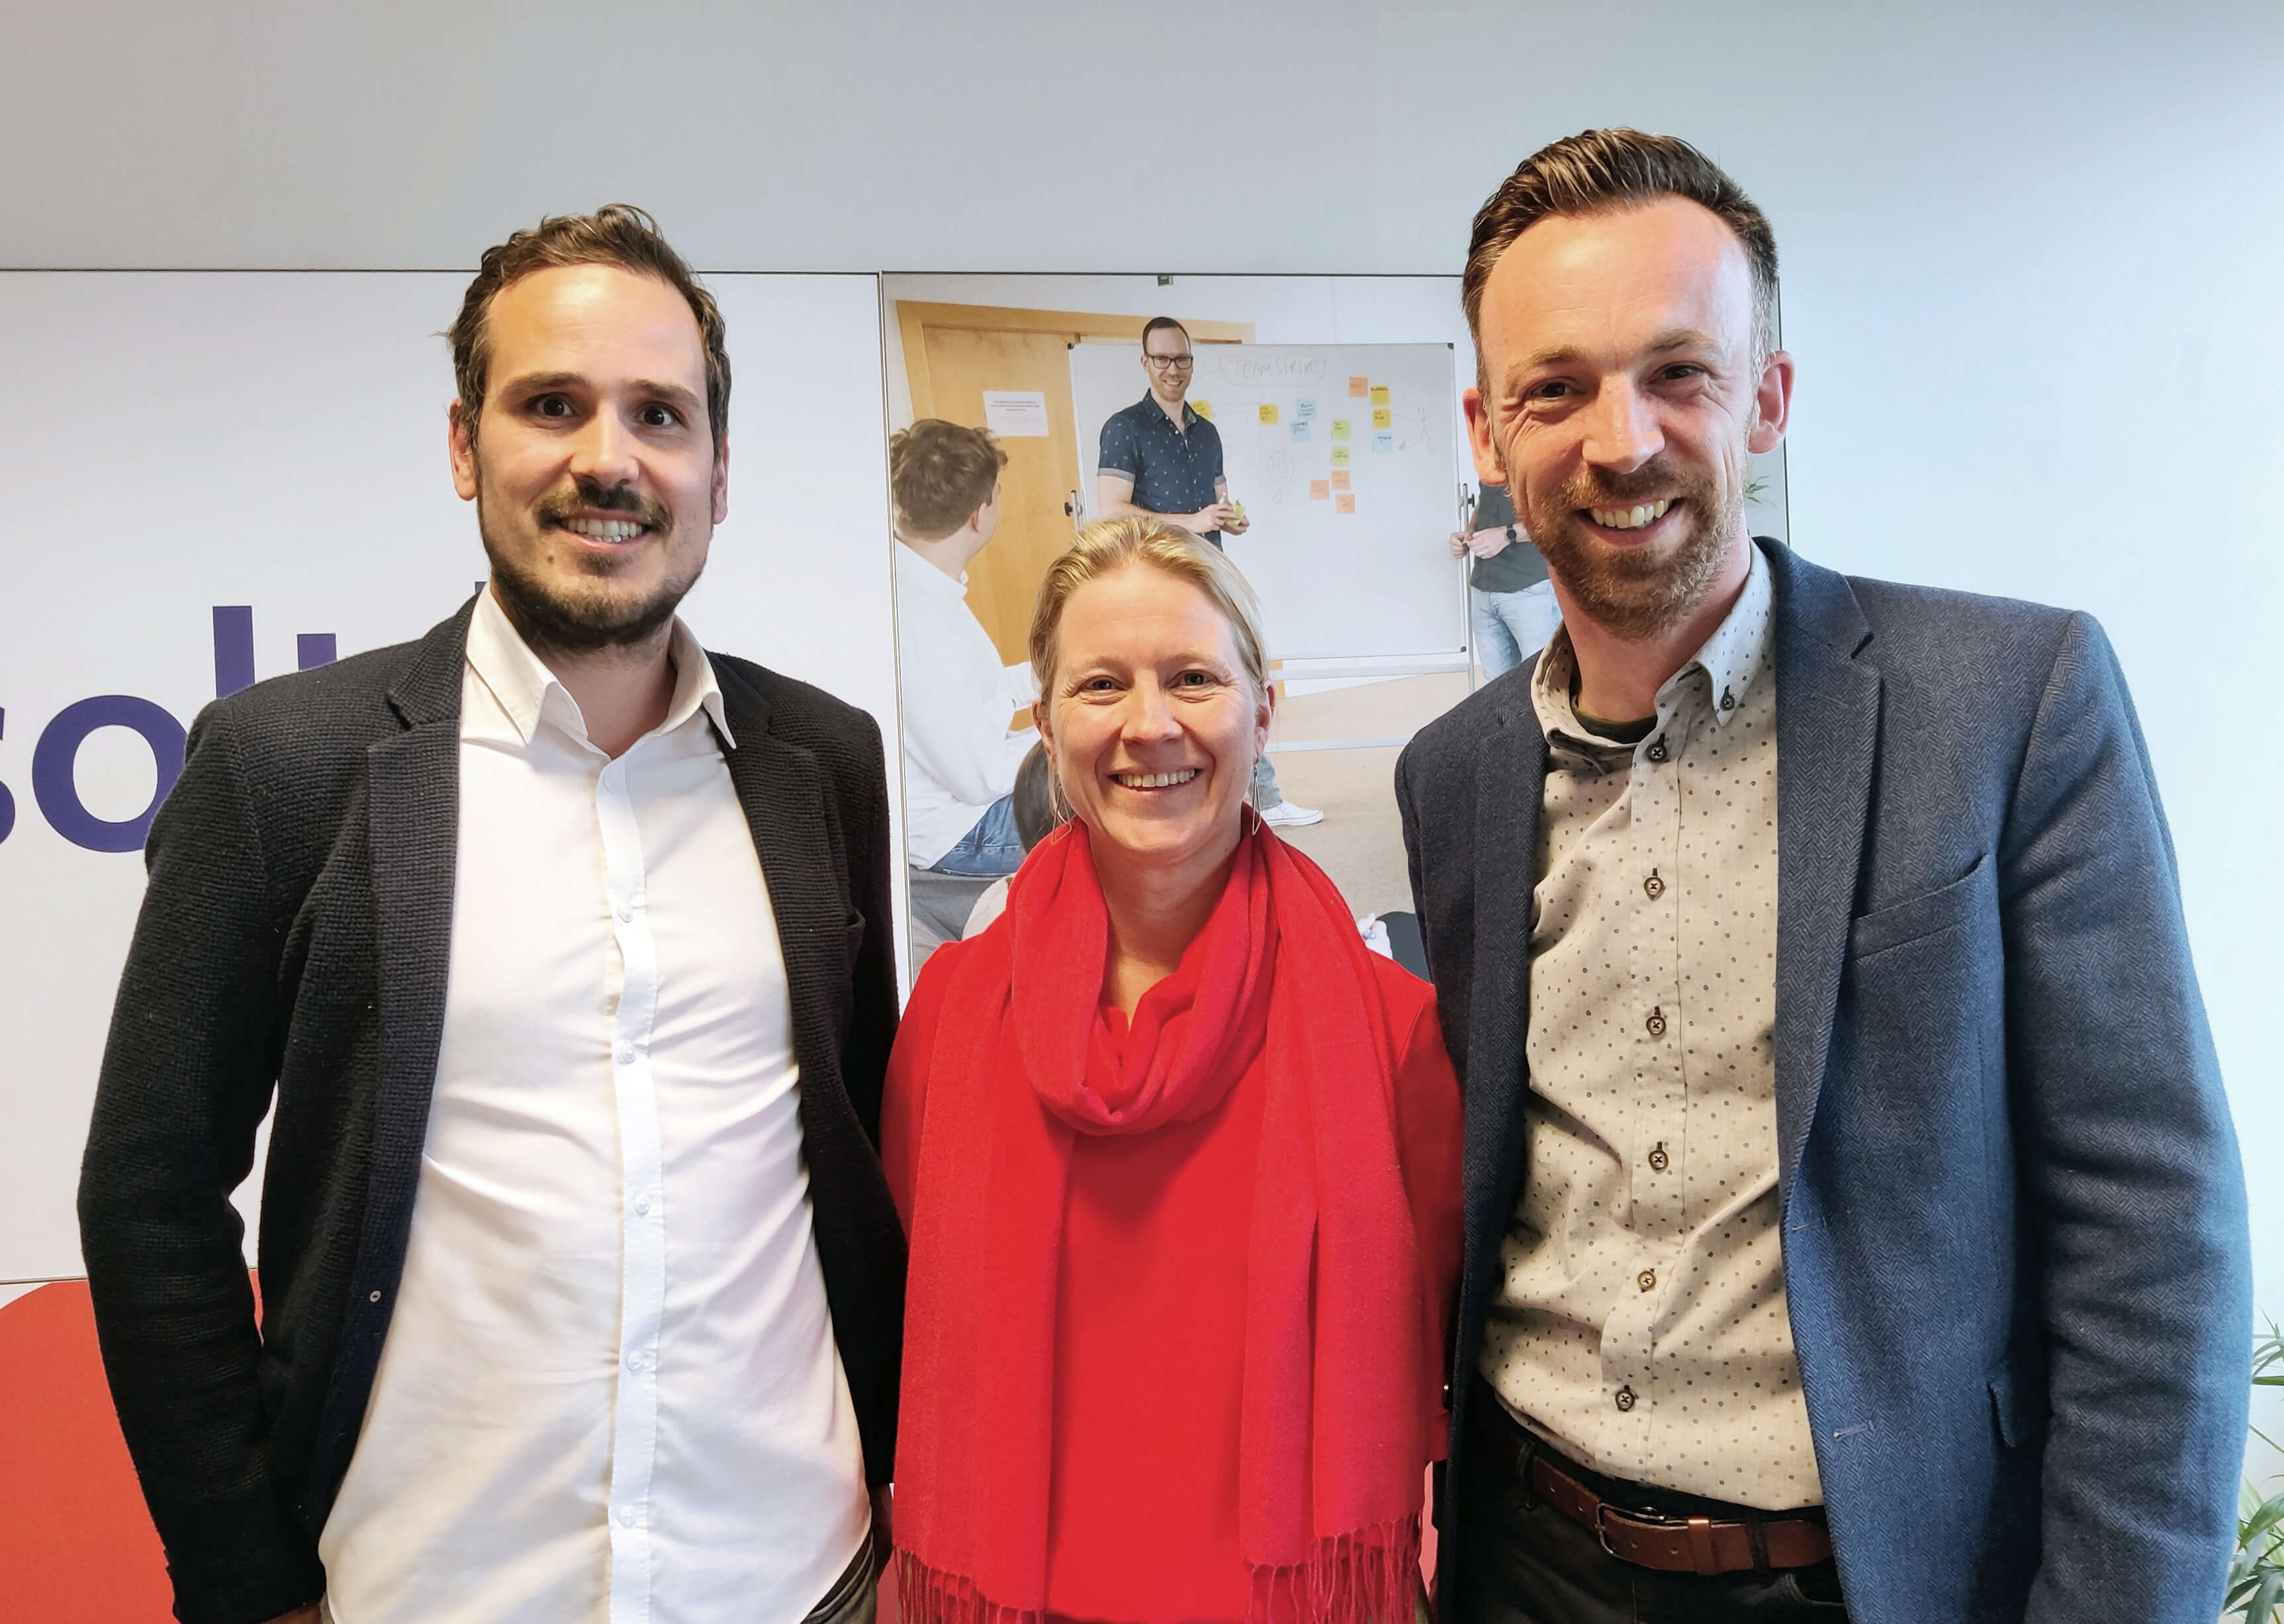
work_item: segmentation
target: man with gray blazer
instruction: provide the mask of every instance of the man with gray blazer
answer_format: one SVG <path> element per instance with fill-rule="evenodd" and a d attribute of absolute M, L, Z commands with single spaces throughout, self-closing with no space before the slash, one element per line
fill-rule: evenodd
<path fill-rule="evenodd" d="M 1745 531 L 1747 460 L 1782 438 L 1795 369 L 1774 342 L 1775 247 L 1766 220 L 1727 176 L 1684 142 L 1610 129 L 1558 141 L 1524 162 L 1477 215 L 1462 289 L 1481 369 L 1465 402 L 1480 477 L 1505 483 L 1548 566 L 1565 624 L 1545 652 L 1424 730 L 1398 763 L 1397 792 L 1428 962 L 1467 1097 L 1466 1241 L 1440 1563 L 1443 1614 L 1458 1620 L 2166 1620 L 2206 1624 L 2218 1613 L 2246 1415 L 2249 1271 L 2241 1174 L 2184 933 L 2173 854 L 2122 675 L 2097 626 L 2082 613 L 1840 576 Z"/>
<path fill-rule="evenodd" d="M 205 711 L 148 845 L 149 887 L 119 991 L 80 1188 L 83 1245 L 106 1368 L 186 1624 L 860 1624 L 873 1615 L 874 1497 L 893 1461 L 905 1246 L 875 1151 L 882 1078 L 896 1019 L 883 747 L 869 716 L 802 683 L 703 648 L 676 614 L 726 511 L 729 366 L 720 309 L 642 212 L 617 206 L 518 232 L 486 254 L 450 333 L 459 391 L 448 417 L 452 478 L 476 509 L 490 583 L 424 638 L 240 691 Z M 261 1214 L 259 1321 L 230 1200 L 275 1099 Z"/>

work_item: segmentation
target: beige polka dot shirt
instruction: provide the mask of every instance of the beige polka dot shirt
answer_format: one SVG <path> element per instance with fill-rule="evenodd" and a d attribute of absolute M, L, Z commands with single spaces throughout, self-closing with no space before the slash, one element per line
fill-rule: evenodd
<path fill-rule="evenodd" d="M 1511 1411 L 1566 1454 L 1601 1473 L 1772 1511 L 1822 1501 L 1787 1314 L 1779 1245 L 1773 1033 L 1778 892 L 1777 746 L 1770 574 L 1756 547 L 1745 591 L 1702 649 L 1658 691 L 1654 725 L 1636 746 L 1600 738 L 1579 721 L 1569 698 L 1575 665 L 1567 634 L 1558 633 L 1537 668 L 1533 699 L 1549 745 L 1533 902 L 1524 1192 L 1502 1246 L 1503 1281 L 1487 1323 L 1479 1368 Z"/>

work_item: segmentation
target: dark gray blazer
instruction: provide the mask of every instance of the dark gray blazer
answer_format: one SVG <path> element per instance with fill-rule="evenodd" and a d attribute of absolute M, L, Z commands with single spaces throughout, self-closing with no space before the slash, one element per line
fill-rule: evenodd
<path fill-rule="evenodd" d="M 1779 750 L 1779 896 L 1775 1040 L 1782 1240 L 1788 1310 L 1843 1587 L 1858 1624 L 2110 1619 L 2208 1624 L 2218 1615 L 2247 1417 L 2250 1271 L 2241 1171 L 2183 928 L 2175 861 L 2147 756 L 2116 659 L 2090 617 L 2034 605 L 1840 576 L 1764 543 L 1773 576 Z M 1546 751 L 1529 693 L 1535 661 L 1490 683 L 1420 734 L 1399 761 L 1396 786 L 1428 957 L 1466 1100 L 1466 1238 L 1453 1392 L 1452 1464 L 1470 1448 L 1470 1376 L 1522 1178 L 1529 931 Z M 1445 1495 L 1439 1567 L 1455 1573 L 1464 1537 Z"/>
<path fill-rule="evenodd" d="M 325 1584 L 315 1546 L 353 1448 L 389 1321 L 405 1252 L 444 1011 L 455 882 L 460 701 L 470 603 L 422 639 L 256 685 L 209 707 L 192 727 L 184 769 L 151 829 L 148 889 L 119 989 L 78 1198 L 83 1247 L 106 1372 L 187 1624 L 253 1624 L 317 1598 Z M 875 1150 L 882 1079 L 896 1019 L 888 816 L 880 734 L 866 714 L 748 661 L 710 655 L 736 746 L 725 755 L 769 886 L 786 968 L 816 1242 L 872 1480 L 886 1482 L 893 1462 L 905 1247 Z M 254 1132 L 276 1092 L 261 1208 L 259 1331 L 230 1192 L 251 1170 Z"/>

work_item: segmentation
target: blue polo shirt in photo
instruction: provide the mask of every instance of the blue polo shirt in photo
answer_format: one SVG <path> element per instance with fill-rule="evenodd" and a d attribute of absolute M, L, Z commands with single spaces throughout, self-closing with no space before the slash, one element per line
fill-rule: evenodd
<path fill-rule="evenodd" d="M 1194 512 L 1216 501 L 1215 486 L 1224 476 L 1223 448 L 1216 427 L 1184 402 L 1179 429 L 1152 394 L 1146 394 L 1140 402 L 1113 415 L 1102 424 L 1098 470 L 1126 475 L 1133 480 L 1132 504 L 1146 511 L 1171 515 Z M 1207 532 L 1202 538 L 1220 547 L 1221 532 Z"/>

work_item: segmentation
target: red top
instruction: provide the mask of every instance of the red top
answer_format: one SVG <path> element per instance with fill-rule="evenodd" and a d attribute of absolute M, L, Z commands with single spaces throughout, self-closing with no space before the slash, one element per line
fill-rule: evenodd
<path fill-rule="evenodd" d="M 1046 1604 L 1052 1619 L 1164 1624 L 1241 1620 L 1248 1603 L 1248 1568 L 1238 1550 L 1239 1416 L 1245 1326 L 1247 1253 L 1266 1089 L 1265 1059 L 1258 1054 L 1224 1099 L 1203 1117 L 1135 1135 L 1077 1135 L 1074 1145 L 1057 1299 Z M 1397 1152 L 1421 1252 L 1421 1277 L 1441 1291 L 1457 1278 L 1460 1189 L 1433 1170 L 1454 1167 L 1460 1130 L 1460 1093 L 1437 1029 L 1432 988 L 1388 959 L 1373 959 L 1394 1030 L 1405 1034 L 1396 1059 Z M 950 975 L 932 963 L 905 1014 L 887 1079 L 883 1128 L 890 1186 L 909 1230 L 926 1083 Z M 1126 1021 L 1115 1009 L 1103 1011 L 1109 1041 L 1122 1047 Z M 1442 1410 L 1441 1375 L 1420 1402 L 1430 1414 Z M 970 944 L 952 943 L 936 956 L 958 955 Z"/>

